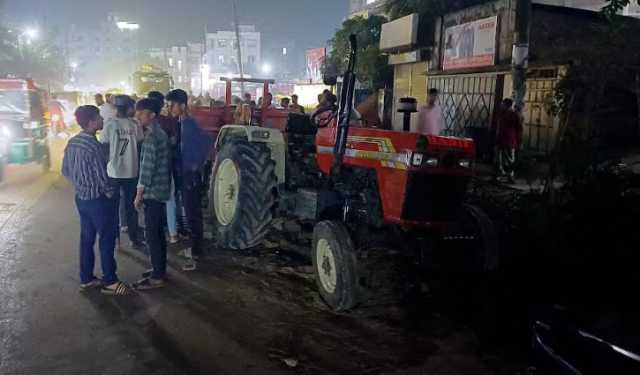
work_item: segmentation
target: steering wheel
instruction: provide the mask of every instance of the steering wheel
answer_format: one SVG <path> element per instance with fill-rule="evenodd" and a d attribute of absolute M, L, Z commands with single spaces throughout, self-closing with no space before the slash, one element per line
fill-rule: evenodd
<path fill-rule="evenodd" d="M 331 115 L 326 118 L 322 119 L 323 118 L 318 118 L 318 116 L 326 112 L 325 110 L 325 112 L 321 112 L 316 115 L 313 120 L 317 127 L 320 128 L 324 128 L 328 126 L 336 117 L 337 115 L 337 111 L 331 111 Z"/>

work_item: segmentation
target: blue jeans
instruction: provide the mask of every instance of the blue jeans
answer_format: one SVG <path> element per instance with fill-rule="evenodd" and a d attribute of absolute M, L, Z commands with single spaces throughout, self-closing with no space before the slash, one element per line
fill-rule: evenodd
<path fill-rule="evenodd" d="M 170 236 L 175 237 L 178 235 L 177 222 L 177 207 L 176 200 L 175 181 L 176 180 L 172 179 L 171 184 L 171 192 L 170 199 L 166 203 L 166 209 L 167 225 Z"/>
<path fill-rule="evenodd" d="M 76 197 L 75 199 L 80 218 L 81 229 L 80 240 L 80 275 L 81 283 L 87 283 L 91 281 L 95 278 L 94 273 L 95 260 L 94 247 L 96 240 L 96 236 L 99 235 L 99 248 L 104 284 L 110 285 L 118 281 L 116 273 L 116 262 L 114 256 L 115 246 L 115 242 L 118 230 L 117 218 L 118 210 L 118 200 L 114 198 L 109 199 L 105 197 L 91 200 L 82 200 Z"/>
<path fill-rule="evenodd" d="M 156 280 L 164 279 L 166 275 L 167 259 L 167 246 L 164 228 L 165 224 L 165 216 L 166 210 L 165 203 L 155 200 L 150 200 L 144 199 L 144 206 L 145 230 L 147 245 L 153 270 L 151 277 Z"/>
<path fill-rule="evenodd" d="M 116 185 L 116 200 L 120 206 L 120 197 L 122 193 L 123 198 L 122 202 L 124 210 L 124 214 L 126 219 L 126 224 L 128 228 L 128 234 L 131 242 L 136 243 L 140 241 L 139 234 L 140 230 L 138 223 L 138 213 L 134 206 L 134 202 L 137 191 L 137 178 L 130 179 L 113 179 Z M 120 213 L 118 209 L 115 214 L 118 219 L 117 227 L 120 227 Z"/>

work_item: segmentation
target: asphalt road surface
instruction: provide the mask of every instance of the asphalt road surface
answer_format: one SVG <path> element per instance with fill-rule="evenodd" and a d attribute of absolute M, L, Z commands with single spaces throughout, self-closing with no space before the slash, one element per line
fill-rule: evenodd
<path fill-rule="evenodd" d="M 417 310 L 396 306 L 363 308 L 349 314 L 335 314 L 329 311 L 318 297 L 310 270 L 304 261 L 277 250 L 233 252 L 214 249 L 196 273 L 186 274 L 180 271 L 180 262 L 175 255 L 186 243 L 170 247 L 169 284 L 167 288 L 123 298 L 104 296 L 97 292 L 79 293 L 78 256 L 79 224 L 73 203 L 73 190 L 55 171 L 44 175 L 37 165 L 9 166 L 6 179 L 0 186 L 0 374 L 386 374 L 495 374 L 509 373 L 492 354 L 487 352 L 473 333 L 445 318 L 435 309 Z M 119 276 L 126 281 L 134 282 L 149 265 L 144 254 L 126 249 L 117 254 Z M 55 154 L 59 156 L 64 142 L 58 141 Z M 60 167 L 54 160 L 54 170 Z"/>

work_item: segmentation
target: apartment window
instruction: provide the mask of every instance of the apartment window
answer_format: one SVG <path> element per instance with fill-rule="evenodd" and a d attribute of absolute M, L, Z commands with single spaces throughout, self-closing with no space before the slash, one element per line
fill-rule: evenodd
<path fill-rule="evenodd" d="M 247 40 L 247 47 L 252 48 L 256 48 L 257 46 L 257 41 L 255 40 L 249 39 L 251 40 Z"/>
<path fill-rule="evenodd" d="M 248 57 L 248 63 L 251 64 L 255 64 L 256 62 L 256 56 L 250 55 Z"/>
<path fill-rule="evenodd" d="M 183 64 L 181 60 L 178 60 L 178 71 L 182 71 L 182 66 Z"/>
<path fill-rule="evenodd" d="M 174 64 L 173 58 L 169 58 L 169 66 L 172 67 L 173 67 L 173 62 Z"/>
<path fill-rule="evenodd" d="M 221 66 L 222 65 L 226 62 L 225 61 L 224 55 L 219 55 L 218 58 L 218 62 Z"/>
<path fill-rule="evenodd" d="M 217 44 L 219 48 L 223 48 L 227 47 L 227 40 L 225 39 L 218 39 L 218 40 Z"/>

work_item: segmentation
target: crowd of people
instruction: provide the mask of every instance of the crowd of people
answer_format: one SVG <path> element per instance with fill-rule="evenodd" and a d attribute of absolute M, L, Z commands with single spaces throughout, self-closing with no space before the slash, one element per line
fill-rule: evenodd
<path fill-rule="evenodd" d="M 167 241 L 165 230 L 169 233 L 169 242 L 176 243 L 180 240 L 180 234 L 189 235 L 191 246 L 179 252 L 185 259 L 183 271 L 194 271 L 197 267 L 197 262 L 203 254 L 203 216 L 201 203 L 203 195 L 203 171 L 213 141 L 210 136 L 199 127 L 189 114 L 189 96 L 182 90 L 173 90 L 165 96 L 158 92 L 150 92 L 146 98 L 140 99 L 124 95 L 95 95 L 96 106 L 80 106 L 74 114 L 82 132 L 70 139 L 65 150 L 62 171 L 75 188 L 75 200 L 80 220 L 80 274 L 82 290 L 99 287 L 104 294 L 127 295 L 132 289 L 145 290 L 160 288 L 166 284 Z M 132 286 L 118 279 L 115 255 L 115 250 L 121 248 L 120 232 L 128 232 L 131 247 L 149 254 L 150 268 Z M 94 245 L 97 237 L 103 275 L 101 280 L 94 275 Z M 144 214 L 144 235 L 139 227 L 138 211 Z"/>

